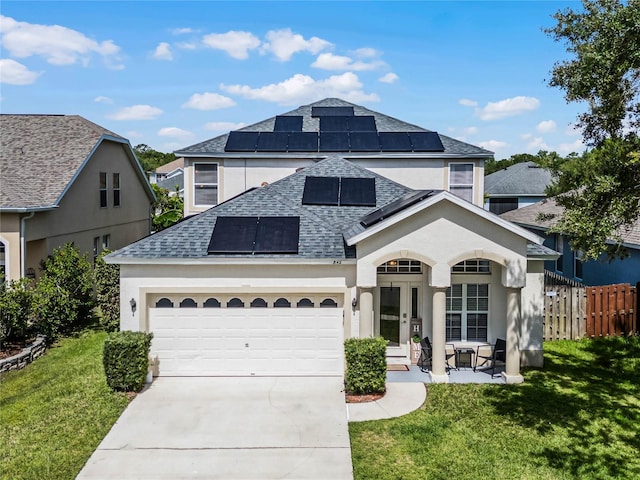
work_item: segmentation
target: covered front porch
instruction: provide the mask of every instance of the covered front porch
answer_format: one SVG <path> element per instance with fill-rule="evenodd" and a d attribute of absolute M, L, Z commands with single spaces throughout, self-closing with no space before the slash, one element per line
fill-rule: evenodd
<path fill-rule="evenodd" d="M 451 370 L 451 351 L 466 349 L 477 353 L 479 346 L 494 345 L 499 338 L 506 342 L 504 368 L 499 374 L 504 383 L 519 383 L 524 380 L 520 372 L 521 364 L 535 365 L 542 357 L 541 312 L 536 310 L 542 299 L 541 283 L 537 281 L 539 261 L 527 257 L 528 242 L 539 243 L 540 238 L 483 210 L 444 192 L 437 198 L 409 208 L 347 239 L 348 244 L 357 246 L 357 284 L 355 290 L 355 302 L 358 306 L 357 333 L 359 337 L 382 336 L 388 340 L 388 360 L 411 363 L 411 336 L 429 337 L 432 355 L 428 376 L 431 383 L 446 383 L 468 377 L 469 370 Z"/>

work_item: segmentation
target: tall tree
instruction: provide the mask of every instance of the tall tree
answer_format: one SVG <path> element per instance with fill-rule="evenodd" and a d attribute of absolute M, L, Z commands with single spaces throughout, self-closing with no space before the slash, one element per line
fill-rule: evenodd
<path fill-rule="evenodd" d="M 570 59 L 554 64 L 549 86 L 563 88 L 567 102 L 586 102 L 588 109 L 578 116 L 578 125 L 582 130 L 585 143 L 593 148 L 586 155 L 547 163 L 554 173 L 556 181 L 549 191 L 566 210 L 554 229 L 571 236 L 574 248 L 584 251 L 587 258 L 594 258 L 603 252 L 618 256 L 622 251 L 618 245 L 611 245 L 606 239 L 619 239 L 618 232 L 632 226 L 640 216 L 640 141 L 638 135 L 640 127 L 640 0 L 582 0 L 582 11 L 567 9 L 554 14 L 557 25 L 544 31 L 556 40 L 565 43 Z"/>
<path fill-rule="evenodd" d="M 151 171 L 176 159 L 176 155 L 173 153 L 165 153 L 157 151 L 145 144 L 138 144 L 133 149 L 142 167 L 145 172 Z"/>

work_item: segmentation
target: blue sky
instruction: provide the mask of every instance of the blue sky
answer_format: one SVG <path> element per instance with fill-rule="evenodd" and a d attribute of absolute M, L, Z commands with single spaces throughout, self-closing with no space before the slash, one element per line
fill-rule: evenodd
<path fill-rule="evenodd" d="M 326 97 L 338 97 L 491 150 L 501 159 L 515 153 L 555 150 L 562 154 L 583 150 L 580 133 L 571 126 L 584 105 L 566 104 L 561 90 L 546 86 L 554 62 L 567 58 L 564 47 L 545 35 L 541 28 L 554 25 L 553 12 L 567 8 L 580 9 L 580 2 L 535 1 L 343 2 L 205 2 L 137 1 L 36 2 L 3 0 L 0 30 L 0 110 L 4 113 L 45 113 L 78 114 L 129 139 L 133 145 L 144 143 L 166 153 Z"/>

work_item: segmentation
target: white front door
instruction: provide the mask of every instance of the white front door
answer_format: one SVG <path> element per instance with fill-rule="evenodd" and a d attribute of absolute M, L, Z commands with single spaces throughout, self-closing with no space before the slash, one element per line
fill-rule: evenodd
<path fill-rule="evenodd" d="M 409 356 L 408 345 L 410 333 L 410 319 L 412 315 L 412 306 L 416 294 L 415 287 L 412 282 L 405 281 L 393 282 L 380 282 L 378 288 L 376 316 L 377 333 L 388 341 L 387 356 Z"/>

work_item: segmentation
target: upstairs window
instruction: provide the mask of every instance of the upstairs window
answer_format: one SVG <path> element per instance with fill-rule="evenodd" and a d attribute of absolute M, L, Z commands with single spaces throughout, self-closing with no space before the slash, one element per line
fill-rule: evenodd
<path fill-rule="evenodd" d="M 472 203 L 473 199 L 473 177 L 474 165 L 471 163 L 459 163 L 461 164 L 455 163 L 449 165 L 449 191 L 453 194 Z"/>
<path fill-rule="evenodd" d="M 113 173 L 112 179 L 113 179 L 112 185 L 113 191 L 113 206 L 115 207 L 120 206 L 121 202 L 120 180 L 120 176 L 119 173 Z"/>
<path fill-rule="evenodd" d="M 194 163 L 194 204 L 198 206 L 213 206 L 218 204 L 218 164 L 206 163 Z"/>
<path fill-rule="evenodd" d="M 107 173 L 105 172 L 99 172 L 99 188 L 100 208 L 106 208 L 107 206 L 108 192 Z"/>

